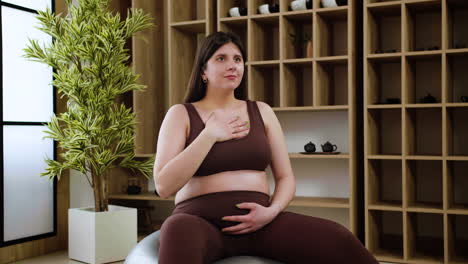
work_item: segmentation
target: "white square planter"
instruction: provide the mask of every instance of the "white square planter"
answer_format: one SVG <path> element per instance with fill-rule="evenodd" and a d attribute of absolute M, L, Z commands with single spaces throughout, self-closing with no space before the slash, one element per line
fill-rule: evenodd
<path fill-rule="evenodd" d="M 109 205 L 109 211 L 105 212 L 94 212 L 94 208 L 73 208 L 69 209 L 69 244 L 68 246 L 69 258 L 83 262 L 94 264 L 105 263 L 124 260 L 130 251 L 137 243 L 137 209 L 113 205 Z"/>

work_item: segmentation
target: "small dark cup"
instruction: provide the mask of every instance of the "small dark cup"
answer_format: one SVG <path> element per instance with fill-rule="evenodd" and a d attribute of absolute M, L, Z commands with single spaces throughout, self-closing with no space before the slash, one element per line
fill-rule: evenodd
<path fill-rule="evenodd" d="M 460 98 L 462 102 L 468 102 L 468 96 L 461 96 Z"/>

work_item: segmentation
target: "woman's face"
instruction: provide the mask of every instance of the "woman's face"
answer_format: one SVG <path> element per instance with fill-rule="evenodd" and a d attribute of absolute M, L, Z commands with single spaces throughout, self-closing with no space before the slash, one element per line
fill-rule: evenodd
<path fill-rule="evenodd" d="M 231 89 L 233 90 L 239 86 L 243 76 L 244 72 L 244 62 L 242 54 L 237 46 L 233 43 L 229 42 L 220 47 L 206 63 L 206 67 L 201 77 L 208 80 L 208 86 L 224 89 Z"/>

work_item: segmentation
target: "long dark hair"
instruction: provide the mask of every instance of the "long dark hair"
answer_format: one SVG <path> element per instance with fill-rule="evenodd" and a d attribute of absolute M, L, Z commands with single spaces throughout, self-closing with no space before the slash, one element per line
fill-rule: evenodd
<path fill-rule="evenodd" d="M 197 52 L 188 84 L 184 100 L 184 103 L 189 103 L 201 100 L 206 94 L 206 84 L 202 80 L 201 74 L 205 69 L 207 62 L 218 49 L 225 44 L 231 42 L 238 47 L 242 55 L 244 63 L 246 62 L 246 54 L 243 46 L 238 36 L 229 32 L 223 32 L 219 31 L 211 34 L 203 40 Z M 246 74 L 245 69 L 241 82 L 234 92 L 235 98 L 243 100 L 247 99 L 247 93 L 245 85 Z"/>

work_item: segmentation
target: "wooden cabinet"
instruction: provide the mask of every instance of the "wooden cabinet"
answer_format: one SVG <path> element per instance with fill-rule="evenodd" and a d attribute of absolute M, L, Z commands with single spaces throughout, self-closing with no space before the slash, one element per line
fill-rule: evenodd
<path fill-rule="evenodd" d="M 462 96 L 468 93 L 466 74 L 462 74 L 468 63 L 468 32 L 461 27 L 468 22 L 468 2 L 452 0 L 417 0 L 389 1 L 367 0 L 364 4 L 364 98 L 365 182 L 365 221 L 366 245 L 379 261 L 406 263 L 468 263 L 467 247 L 468 231 L 461 223 L 467 220 L 468 210 L 468 200 L 463 190 L 467 187 L 468 160 L 467 143 L 462 134 L 467 135 L 467 122 L 461 116 L 468 113 L 468 103 L 462 101 Z"/>

